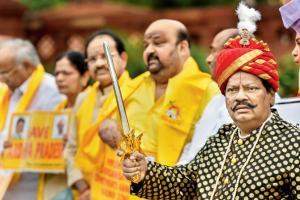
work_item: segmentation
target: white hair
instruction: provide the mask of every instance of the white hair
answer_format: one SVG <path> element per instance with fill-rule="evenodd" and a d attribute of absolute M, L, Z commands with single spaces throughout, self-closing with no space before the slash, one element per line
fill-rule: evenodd
<path fill-rule="evenodd" d="M 23 63 L 24 60 L 27 60 L 31 62 L 35 67 L 39 65 L 41 62 L 36 50 L 32 43 L 30 41 L 21 39 L 9 39 L 11 40 L 7 40 L 0 43 L 0 47 L 3 48 L 9 48 L 15 51 L 16 51 L 15 58 L 16 64 L 17 66 Z"/>

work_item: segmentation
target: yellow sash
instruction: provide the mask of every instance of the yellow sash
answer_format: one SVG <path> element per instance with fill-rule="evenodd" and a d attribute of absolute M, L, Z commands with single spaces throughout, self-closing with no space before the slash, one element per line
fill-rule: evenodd
<path fill-rule="evenodd" d="M 37 67 L 32 74 L 30 78 L 29 83 L 27 87 L 25 92 L 18 103 L 16 110 L 13 112 L 22 112 L 26 111 L 30 104 L 32 99 L 33 98 L 43 79 L 45 72 L 44 68 L 42 65 L 38 65 Z M 7 117 L 7 113 L 9 104 L 9 93 L 10 93 L 8 88 L 2 85 L 0 91 L 0 98 L 1 102 L 0 107 L 1 112 L 0 113 L 0 125 L 1 131 L 4 127 L 5 121 Z M 21 174 L 17 173 L 13 175 L 10 185 L 12 185 L 16 183 L 19 179 Z"/>
<path fill-rule="evenodd" d="M 104 103 L 100 113 L 96 122 L 93 126 L 91 126 L 87 132 L 85 134 L 81 144 L 82 153 L 83 155 L 81 156 L 87 157 L 91 163 L 96 163 L 99 159 L 100 154 L 101 156 L 101 141 L 99 137 L 98 136 L 98 132 L 99 126 L 102 122 L 105 119 L 111 117 L 114 115 L 116 119 L 118 116 L 117 109 L 117 105 L 115 99 L 114 93 L 112 92 Z M 142 81 L 143 81 L 145 76 L 141 76 L 137 79 L 131 81 L 128 75 L 125 76 L 127 77 L 121 77 L 119 81 L 125 106 L 127 108 L 128 101 L 127 103 L 127 101 L 139 86 Z M 129 110 L 127 110 L 128 119 L 130 116 L 131 115 Z"/>
<path fill-rule="evenodd" d="M 169 80 L 168 86 L 165 95 L 164 102 L 162 106 L 160 114 L 162 119 L 157 126 L 157 161 L 167 165 L 174 165 L 177 161 L 185 145 L 192 137 L 195 124 L 201 116 L 205 107 L 213 96 L 219 93 L 219 89 L 216 83 L 214 83 L 209 74 L 201 72 L 198 67 L 196 62 L 190 57 L 185 64 L 182 72 L 175 77 Z M 173 112 L 173 108 L 179 112 L 177 119 L 169 114 Z M 176 138 L 175 142 L 169 138 Z"/>
<path fill-rule="evenodd" d="M 37 200 L 43 200 L 45 184 L 45 174 L 43 173 L 39 175 L 38 183 L 37 196 Z"/>
<path fill-rule="evenodd" d="M 80 144 L 83 136 L 87 129 L 91 126 L 93 113 L 95 107 L 97 95 L 97 91 L 99 86 L 99 82 L 95 82 L 92 86 L 87 89 L 87 93 L 88 93 L 77 112 L 75 115 L 76 120 L 77 132 L 77 143 Z"/>
<path fill-rule="evenodd" d="M 10 95 L 11 95 L 10 91 L 6 85 L 2 83 L 0 83 L 0 108 L 1 112 L 0 113 L 0 133 L 3 130 L 5 123 L 6 116 L 8 111 Z"/>
<path fill-rule="evenodd" d="M 64 100 L 59 103 L 58 104 L 55 108 L 55 110 L 60 111 L 60 110 L 64 110 L 66 108 L 68 101 L 67 103 L 67 99 Z"/>
<path fill-rule="evenodd" d="M 95 200 L 100 199 L 141 199 L 129 194 L 129 187 L 130 183 L 123 177 L 119 159 L 116 155 L 116 152 L 107 145 L 102 142 L 98 135 L 99 126 L 105 118 L 118 118 L 117 105 L 113 91 L 108 97 L 104 103 L 96 123 L 85 133 L 77 155 L 77 162 L 81 162 L 81 166 L 91 166 L 91 168 L 86 170 L 92 170 L 93 174 L 89 174 L 91 189 L 91 199 Z M 121 77 L 119 81 L 125 106 L 127 108 L 130 106 L 128 100 L 143 80 L 145 76 L 141 76 L 133 81 L 129 81 L 129 76 Z M 126 111 L 129 118 L 132 116 L 132 108 Z M 112 186 L 110 183 L 114 184 L 117 188 L 113 188 L 114 191 L 112 192 Z M 104 175 L 108 180 L 108 182 L 103 179 Z M 113 174 L 113 176 L 109 176 Z"/>
<path fill-rule="evenodd" d="M 96 156 L 99 155 L 100 141 L 98 137 L 98 132 L 99 126 L 103 120 L 109 116 L 116 108 L 116 103 L 115 103 L 113 91 L 109 94 L 103 105 L 95 123 L 92 122 L 92 116 L 93 110 L 95 106 L 96 100 L 96 96 L 98 88 L 98 84 L 96 84 L 90 89 L 89 93 L 76 114 L 77 121 L 79 122 L 77 131 L 78 135 L 78 149 L 75 158 L 76 165 L 83 171 L 87 180 L 90 180 L 90 174 L 93 170 L 95 166 L 95 160 L 100 159 Z M 119 80 L 120 87 L 122 88 L 123 84 L 131 80 L 127 71 L 122 74 Z"/>
<path fill-rule="evenodd" d="M 161 99 L 157 100 L 149 112 L 149 122 L 145 127 L 146 134 L 143 137 L 142 149 L 148 154 L 154 154 L 156 161 L 166 165 L 175 165 L 185 145 L 192 137 L 194 126 L 201 115 L 206 105 L 214 95 L 220 93 L 216 83 L 213 82 L 209 74 L 200 71 L 197 64 L 194 59 L 190 57 L 185 63 L 181 72 L 177 75 L 169 80 L 165 94 Z M 171 141 L 170 138 L 177 138 Z"/>

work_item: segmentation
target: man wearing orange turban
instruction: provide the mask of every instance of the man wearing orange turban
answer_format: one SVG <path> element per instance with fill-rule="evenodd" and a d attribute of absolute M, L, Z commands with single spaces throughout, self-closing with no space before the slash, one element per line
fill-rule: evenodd
<path fill-rule="evenodd" d="M 266 43 L 264 43 L 261 41 L 259 42 L 255 39 L 249 38 L 249 45 L 245 46 L 239 42 L 242 38 L 241 36 L 237 36 L 235 39 L 231 39 L 225 44 L 225 48 L 220 53 L 217 59 L 216 65 L 216 79 L 219 86 L 223 94 L 225 93 L 225 87 L 228 80 L 232 75 L 238 71 L 246 72 L 254 75 L 268 82 L 271 86 L 276 93 L 279 86 L 279 78 L 277 70 L 278 66 L 273 55 L 270 51 Z"/>

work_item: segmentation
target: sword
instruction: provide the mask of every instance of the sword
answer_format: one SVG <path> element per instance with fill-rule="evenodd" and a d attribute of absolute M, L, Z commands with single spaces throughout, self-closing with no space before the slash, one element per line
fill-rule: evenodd
<path fill-rule="evenodd" d="M 123 130 L 125 134 L 129 133 L 130 129 L 130 127 L 128 121 L 128 120 L 125 109 L 121 92 L 118 82 L 118 78 L 116 74 L 113 60 L 110 52 L 109 45 L 105 42 L 103 42 L 103 46 L 105 55 L 109 69 L 110 74 L 112 79 L 112 83 L 116 100 L 118 108 L 122 126 Z"/>
<path fill-rule="evenodd" d="M 123 160 L 129 157 L 134 151 L 142 152 L 140 146 L 141 142 L 142 134 L 141 134 L 136 137 L 134 133 L 134 129 L 130 129 L 125 109 L 121 91 L 119 85 L 117 75 L 116 75 L 114 63 L 111 55 L 109 46 L 107 42 L 103 42 L 103 47 L 108 66 L 110 74 L 112 79 L 112 83 L 119 113 L 123 130 L 121 143 L 119 149 L 123 152 L 121 156 L 122 161 Z M 132 182 L 138 183 L 140 179 L 140 174 L 136 174 L 132 179 Z"/>

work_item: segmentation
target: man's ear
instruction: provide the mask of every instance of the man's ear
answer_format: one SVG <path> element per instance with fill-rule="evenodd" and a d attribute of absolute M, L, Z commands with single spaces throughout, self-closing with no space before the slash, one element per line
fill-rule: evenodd
<path fill-rule="evenodd" d="M 188 50 L 189 50 L 189 45 L 187 40 L 184 40 L 180 42 L 179 45 L 180 50 L 185 50 L 183 51 Z"/>
<path fill-rule="evenodd" d="M 127 64 L 128 59 L 128 55 L 125 51 L 123 52 L 122 52 L 120 56 L 122 61 L 122 69 L 126 70 L 125 69 Z"/>
<path fill-rule="evenodd" d="M 29 71 L 34 69 L 38 66 L 34 66 L 31 61 L 30 61 L 26 59 L 22 61 L 22 65 L 24 68 L 24 70 L 25 68 L 27 72 L 29 69 Z"/>
<path fill-rule="evenodd" d="M 128 54 L 124 51 L 125 52 L 122 52 L 120 56 L 123 61 L 127 63 L 128 58 Z"/>
<path fill-rule="evenodd" d="M 273 89 L 272 89 L 269 94 L 271 95 L 270 105 L 271 107 L 274 106 L 275 102 L 275 95 L 276 95 Z"/>
<path fill-rule="evenodd" d="M 179 45 L 179 51 L 184 58 L 185 58 L 189 57 L 191 53 L 190 52 L 189 44 L 187 40 L 184 40 L 180 42 Z"/>

